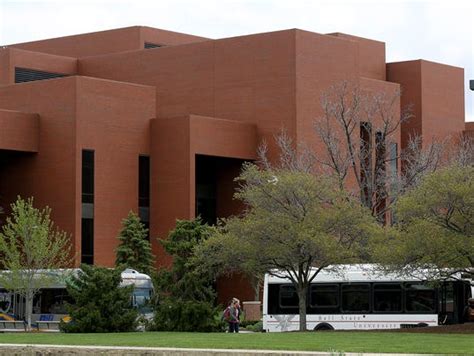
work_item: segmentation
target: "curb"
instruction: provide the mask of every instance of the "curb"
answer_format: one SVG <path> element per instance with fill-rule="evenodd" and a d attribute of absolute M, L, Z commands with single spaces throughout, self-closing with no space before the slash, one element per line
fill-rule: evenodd
<path fill-rule="evenodd" d="M 176 348 L 144 347 L 108 346 L 91 346 L 69 345 L 17 344 L 0 344 L 0 355 L 33 355 L 37 356 L 44 355 L 59 355 L 63 356 L 78 355 L 126 355 L 161 356 L 201 356 L 205 355 L 220 356 L 242 355 L 243 356 L 259 356 L 263 355 L 272 356 L 295 356 L 304 355 L 339 356 L 422 356 L 440 356 L 432 354 L 416 354 L 382 353 L 360 353 L 333 351 L 329 352 L 294 351 L 286 350 L 259 350 L 237 349 L 210 349 Z"/>

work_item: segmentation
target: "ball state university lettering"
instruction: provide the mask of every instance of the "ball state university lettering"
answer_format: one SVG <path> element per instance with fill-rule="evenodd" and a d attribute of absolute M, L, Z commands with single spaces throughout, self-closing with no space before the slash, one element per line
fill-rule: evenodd
<path fill-rule="evenodd" d="M 319 315 L 318 317 L 318 321 L 358 321 L 363 320 L 364 316 L 360 315 Z"/>
<path fill-rule="evenodd" d="M 385 322 L 364 321 L 366 315 L 318 315 L 316 319 L 318 323 L 319 322 L 325 322 L 338 323 L 342 322 L 347 324 L 346 327 L 341 327 L 339 328 L 362 329 L 395 329 L 400 328 L 400 321 L 395 321 L 391 323 L 384 321 Z M 409 321 L 410 324 L 416 323 L 412 321 Z"/>
<path fill-rule="evenodd" d="M 332 85 L 343 80 L 355 81 L 364 90 L 390 93 L 402 89 L 398 107 L 413 104 L 414 117 L 397 131 L 400 148 L 404 147 L 409 136 L 416 133 L 428 138 L 465 132 L 463 69 L 423 60 L 385 63 L 385 43 L 340 33 L 321 34 L 295 29 L 216 40 L 146 27 L 140 26 L 4 46 L 0 49 L 0 204 L 7 208 L 17 195 L 34 196 L 38 205 L 52 207 L 52 218 L 60 228 L 70 233 L 77 263 L 84 262 L 112 267 L 120 223 L 130 210 L 139 211 L 142 219 L 149 225 L 152 245 L 158 264 L 168 265 L 171 259 L 164 254 L 155 237 L 165 237 L 178 219 L 189 219 L 199 214 L 208 222 L 239 212 L 241 205 L 232 199 L 234 182 L 243 161 L 256 159 L 257 146 L 264 140 L 269 143 L 269 156 L 275 158 L 278 154 L 273 138 L 284 127 L 290 136 L 317 148 L 321 146 L 313 132 L 314 119 L 321 116 L 320 96 Z M 244 300 L 253 300 L 253 293 L 244 280 L 238 278 L 233 282 L 219 285 L 220 300 L 224 301 L 237 293 Z"/>

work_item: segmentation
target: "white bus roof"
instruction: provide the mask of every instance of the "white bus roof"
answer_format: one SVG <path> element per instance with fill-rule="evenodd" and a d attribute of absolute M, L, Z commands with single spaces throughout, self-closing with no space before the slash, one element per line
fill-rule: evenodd
<path fill-rule="evenodd" d="M 81 270 L 78 268 L 73 268 L 71 269 L 51 269 L 37 270 L 36 273 L 40 274 L 44 274 L 54 278 L 55 280 L 53 283 L 48 285 L 47 289 L 61 288 L 65 288 L 66 284 L 66 279 L 72 275 L 77 275 Z M 138 288 L 152 288 L 152 282 L 151 277 L 145 274 L 139 272 L 133 269 L 127 268 L 121 274 L 122 281 L 121 285 L 124 286 L 129 285 L 133 285 Z M 7 274 L 10 272 L 7 270 L 2 270 L 0 274 Z"/>
<path fill-rule="evenodd" d="M 124 270 L 121 274 L 122 280 L 122 285 L 124 286 L 133 284 L 136 288 L 151 288 L 152 286 L 152 282 L 151 277 L 145 274 L 139 272 L 135 270 L 129 268 Z"/>
<path fill-rule="evenodd" d="M 402 275 L 394 273 L 384 273 L 378 270 L 376 264 L 355 264 L 351 265 L 338 265 L 330 266 L 321 270 L 311 283 L 348 282 L 367 282 L 376 281 L 380 282 L 401 281 L 419 281 L 426 280 L 428 273 L 425 273 L 421 270 L 412 275 Z M 285 283 L 291 283 L 290 279 L 284 277 L 286 273 L 282 272 L 278 274 L 283 277 L 277 277 L 267 273 L 265 276 L 266 282 L 270 284 Z M 311 271 L 316 272 L 316 267 Z"/>

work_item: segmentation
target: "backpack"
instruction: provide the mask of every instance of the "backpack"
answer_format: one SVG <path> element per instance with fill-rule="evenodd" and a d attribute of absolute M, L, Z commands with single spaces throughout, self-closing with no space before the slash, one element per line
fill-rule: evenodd
<path fill-rule="evenodd" d="M 224 311 L 223 313 L 222 320 L 229 322 L 231 320 L 230 307 L 227 307 Z"/>

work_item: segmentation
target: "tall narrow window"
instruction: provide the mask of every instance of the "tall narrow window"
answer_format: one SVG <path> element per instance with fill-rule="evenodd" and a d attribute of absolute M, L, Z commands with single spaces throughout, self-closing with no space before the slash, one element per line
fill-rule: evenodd
<path fill-rule="evenodd" d="M 87 264 L 93 264 L 94 240 L 94 151 L 90 150 L 82 150 L 82 204 L 81 227 L 81 262 Z"/>
<path fill-rule="evenodd" d="M 363 202 L 365 206 L 370 207 L 371 205 L 372 192 L 371 190 L 372 186 L 371 181 L 372 183 L 372 124 L 368 122 L 360 122 L 360 165 L 361 193 L 361 197 Z"/>
<path fill-rule="evenodd" d="M 376 166 L 377 178 L 383 179 L 385 175 L 386 169 L 386 145 L 385 138 L 383 133 L 379 131 L 377 131 L 375 136 L 376 148 L 375 152 L 376 154 Z"/>
<path fill-rule="evenodd" d="M 397 188 L 398 166 L 398 144 L 392 142 L 390 145 L 390 165 L 391 187 L 390 185 L 391 192 L 390 203 L 392 204 L 395 199 L 395 192 Z M 397 218 L 394 209 L 390 209 L 390 220 L 391 224 L 395 224 L 397 222 Z"/>
<path fill-rule="evenodd" d="M 141 221 L 148 230 L 148 239 L 150 235 L 149 230 L 150 220 L 149 216 L 150 200 L 150 157 L 141 155 L 139 157 L 139 190 L 138 202 L 139 208 L 139 216 Z"/>
<path fill-rule="evenodd" d="M 376 195 L 375 207 L 377 212 L 382 212 L 386 209 L 387 187 L 387 169 L 386 164 L 387 160 L 386 157 L 387 153 L 385 136 L 383 132 L 377 131 L 375 135 L 375 161 L 375 197 Z M 378 215 L 379 220 L 384 223 L 386 222 L 386 214 L 381 214 Z"/>
<path fill-rule="evenodd" d="M 398 173 L 398 147 L 397 143 L 391 143 L 390 146 L 390 174 L 394 177 L 396 177 Z"/>

